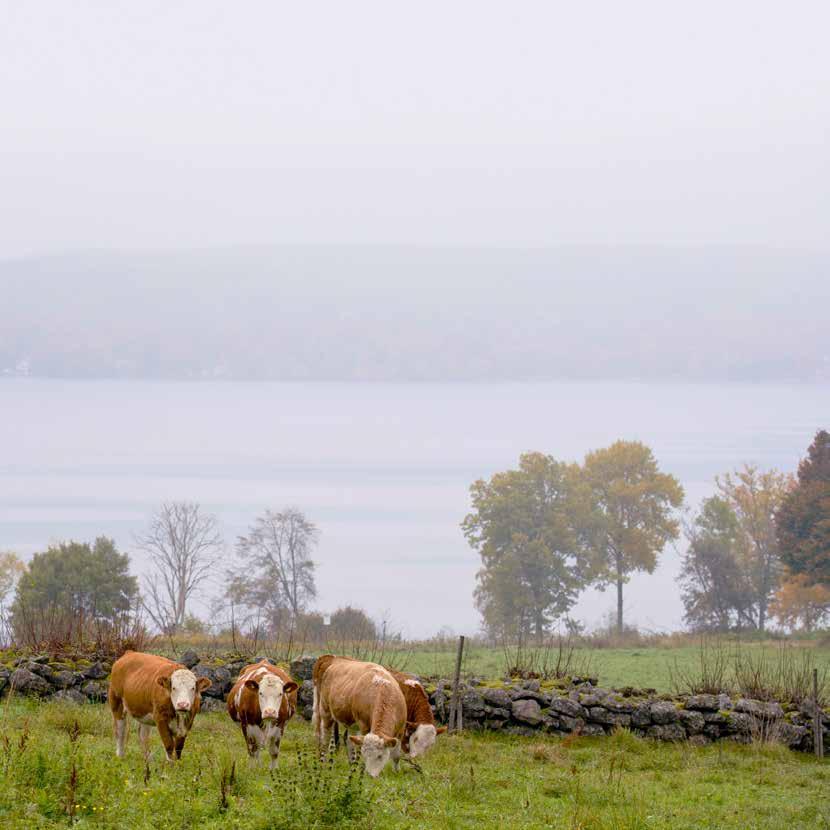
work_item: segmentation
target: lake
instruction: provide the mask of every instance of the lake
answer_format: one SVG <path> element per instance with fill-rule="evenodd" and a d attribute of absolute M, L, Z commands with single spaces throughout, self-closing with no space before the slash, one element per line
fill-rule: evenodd
<path fill-rule="evenodd" d="M 829 427 L 830 385 L 754 385 L 580 382 L 509 384 L 186 383 L 182 382 L 0 380 L 0 549 L 14 549 L 26 557 L 53 541 L 109 535 L 132 556 L 137 573 L 146 565 L 134 551 L 133 537 L 162 500 L 195 500 L 221 518 L 230 557 L 235 539 L 262 509 L 297 506 L 321 527 L 317 556 L 318 608 L 327 611 L 348 603 L 388 617 L 408 636 L 430 635 L 446 625 L 463 634 L 478 627 L 472 597 L 478 560 L 458 529 L 467 509 L 469 483 L 515 464 L 520 451 L 540 450 L 565 460 L 581 460 L 584 453 L 620 438 L 642 440 L 651 446 L 663 470 L 678 476 L 692 505 L 713 491 L 713 477 L 747 461 L 792 472 L 819 427 Z M 648 628 L 679 627 L 683 613 L 675 581 L 680 551 L 667 548 L 656 574 L 635 576 L 625 594 L 629 618 Z M 589 591 L 581 599 L 573 615 L 593 624 L 615 605 L 613 594 Z M 218 575 L 211 591 L 222 589 Z"/>

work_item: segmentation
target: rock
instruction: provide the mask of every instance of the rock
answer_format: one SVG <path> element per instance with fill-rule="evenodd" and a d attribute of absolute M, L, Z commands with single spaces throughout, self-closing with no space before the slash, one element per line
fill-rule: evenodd
<path fill-rule="evenodd" d="M 309 705 L 304 707 L 301 711 L 302 717 L 307 721 L 311 721 L 313 717 L 313 706 Z"/>
<path fill-rule="evenodd" d="M 695 735 L 702 732 L 706 724 L 704 717 L 699 711 L 689 710 L 679 710 L 678 713 L 679 720 L 688 735 Z"/>
<path fill-rule="evenodd" d="M 577 696 L 577 700 L 583 707 L 588 708 L 602 705 L 604 701 L 605 696 L 594 692 L 586 694 L 580 693 Z"/>
<path fill-rule="evenodd" d="M 485 706 L 486 717 L 488 720 L 503 721 L 510 718 L 512 710 L 512 703 L 510 708 L 506 708 L 489 706 Z"/>
<path fill-rule="evenodd" d="M 0 695 L 3 691 L 9 684 L 9 679 L 11 672 L 4 668 L 0 666 Z"/>
<path fill-rule="evenodd" d="M 541 682 L 537 679 L 528 679 L 523 682 L 522 688 L 527 690 L 536 692 L 540 691 L 541 687 Z"/>
<path fill-rule="evenodd" d="M 722 692 L 718 697 L 718 709 L 727 711 L 732 709 L 733 705 L 730 696 Z"/>
<path fill-rule="evenodd" d="M 89 699 L 97 702 L 101 702 L 107 698 L 108 683 L 104 681 L 94 680 L 90 680 L 81 687 L 81 692 Z"/>
<path fill-rule="evenodd" d="M 707 723 L 702 733 L 711 739 L 716 740 L 722 736 L 723 732 L 723 726 L 718 723 Z"/>
<path fill-rule="evenodd" d="M 705 746 L 711 743 L 711 739 L 707 735 L 703 734 L 695 734 L 688 737 L 688 742 L 690 746 L 700 747 Z"/>
<path fill-rule="evenodd" d="M 551 717 L 550 715 L 543 715 L 542 725 L 546 732 L 551 733 L 561 734 L 561 725 L 559 719 L 555 717 Z"/>
<path fill-rule="evenodd" d="M 720 712 L 711 712 L 707 711 L 702 713 L 705 722 L 713 724 L 725 725 L 727 722 L 728 713 Z"/>
<path fill-rule="evenodd" d="M 601 705 L 606 709 L 613 712 L 620 713 L 630 714 L 634 711 L 635 705 L 629 701 L 622 700 L 612 694 L 604 699 Z"/>
<path fill-rule="evenodd" d="M 606 733 L 603 727 L 596 723 L 585 723 L 580 731 L 580 735 L 587 737 L 597 737 L 604 736 Z"/>
<path fill-rule="evenodd" d="M 512 724 L 510 724 L 503 727 L 502 732 L 509 734 L 518 735 L 526 737 L 532 737 L 538 734 L 537 730 L 527 726 Z"/>
<path fill-rule="evenodd" d="M 193 649 L 188 649 L 179 657 L 179 662 L 188 669 L 192 669 L 201 661 L 198 655 Z"/>
<path fill-rule="evenodd" d="M 523 688 L 510 691 L 509 693 L 511 700 L 534 700 L 542 706 L 547 706 L 550 701 L 550 696 L 538 691 Z"/>
<path fill-rule="evenodd" d="M 308 655 L 304 655 L 294 659 L 290 663 L 290 674 L 296 682 L 312 679 L 313 667 L 316 661 L 315 657 Z"/>
<path fill-rule="evenodd" d="M 647 731 L 647 736 L 664 741 L 681 741 L 686 739 L 686 734 L 684 728 L 677 722 L 651 726 Z"/>
<path fill-rule="evenodd" d="M 525 723 L 535 726 L 542 722 L 543 718 L 541 708 L 536 700 L 532 699 L 519 699 L 512 702 L 511 712 L 513 719 Z"/>
<path fill-rule="evenodd" d="M 201 706 L 200 710 L 205 713 L 220 712 L 226 711 L 226 706 L 223 701 L 214 697 L 203 697 L 201 701 Z"/>
<path fill-rule="evenodd" d="M 481 695 L 477 692 L 468 688 L 460 695 L 462 710 L 462 722 L 465 726 L 468 721 L 480 720 L 484 718 L 486 713 L 485 703 Z"/>
<path fill-rule="evenodd" d="M 631 715 L 624 713 L 612 712 L 600 706 L 592 707 L 589 711 L 589 720 L 596 723 L 611 726 L 629 726 L 631 722 Z"/>
<path fill-rule="evenodd" d="M 560 728 L 568 732 L 582 732 L 586 724 L 584 719 L 580 718 L 575 718 L 562 714 L 558 718 L 560 724 Z"/>
<path fill-rule="evenodd" d="M 664 725 L 673 723 L 678 720 L 678 710 L 674 703 L 658 701 L 650 703 L 650 708 L 651 718 L 654 723 L 658 725 Z"/>
<path fill-rule="evenodd" d="M 512 701 L 510 694 L 505 689 L 495 688 L 481 688 L 479 692 L 484 701 L 490 706 L 505 709 L 510 709 Z"/>
<path fill-rule="evenodd" d="M 97 661 L 83 671 L 84 678 L 91 680 L 99 680 L 105 678 L 108 674 L 101 661 Z"/>
<path fill-rule="evenodd" d="M 27 670 L 43 678 L 48 681 L 54 676 L 54 671 L 48 664 L 40 663 L 30 660 L 25 667 Z"/>
<path fill-rule="evenodd" d="M 748 734 L 752 731 L 753 723 L 753 718 L 748 714 L 733 712 L 726 717 L 726 728 L 729 732 L 741 734 Z"/>
<path fill-rule="evenodd" d="M 53 695 L 52 700 L 69 703 L 74 705 L 78 705 L 87 703 L 87 698 L 82 692 L 77 689 L 72 688 L 70 689 L 62 689 L 58 691 Z"/>
<path fill-rule="evenodd" d="M 784 712 L 781 706 L 776 702 L 766 702 L 750 699 L 741 698 L 736 703 L 734 709 L 737 712 L 749 714 L 755 717 L 767 720 L 775 720 L 784 718 Z"/>
<path fill-rule="evenodd" d="M 648 703 L 641 703 L 635 706 L 631 714 L 631 725 L 636 728 L 644 729 L 651 725 L 652 721 L 651 716 L 650 707 Z"/>
<path fill-rule="evenodd" d="M 313 680 L 304 680 L 299 687 L 298 692 L 298 704 L 301 706 L 312 706 L 313 702 Z"/>
<path fill-rule="evenodd" d="M 805 726 L 801 726 L 785 723 L 780 723 L 777 728 L 780 742 L 795 750 L 800 749 L 804 749 L 805 738 L 812 737 L 811 731 Z"/>
<path fill-rule="evenodd" d="M 686 709 L 690 710 L 705 711 L 716 711 L 720 708 L 718 697 L 711 694 L 692 695 L 686 700 L 685 705 Z"/>
<path fill-rule="evenodd" d="M 51 684 L 61 689 L 67 689 L 76 684 L 76 675 L 71 671 L 63 670 L 56 673 L 49 679 Z"/>
<path fill-rule="evenodd" d="M 575 676 L 571 678 L 571 682 L 575 685 L 587 685 L 596 687 L 598 683 L 598 677 L 591 677 Z"/>
<path fill-rule="evenodd" d="M 567 698 L 559 697 L 554 697 L 550 703 L 550 709 L 558 713 L 575 719 L 586 720 L 588 716 L 587 710 L 580 704 Z"/>
<path fill-rule="evenodd" d="M 12 672 L 9 679 L 10 688 L 25 695 L 38 695 L 43 696 L 51 693 L 51 687 L 48 681 L 39 675 L 32 672 L 29 669 L 21 667 Z"/>
<path fill-rule="evenodd" d="M 223 699 L 230 689 L 232 685 L 230 674 L 228 670 L 224 667 L 208 667 L 201 664 L 194 667 L 193 672 L 197 678 L 206 678 L 211 681 L 211 685 L 201 694 L 205 696 Z"/>

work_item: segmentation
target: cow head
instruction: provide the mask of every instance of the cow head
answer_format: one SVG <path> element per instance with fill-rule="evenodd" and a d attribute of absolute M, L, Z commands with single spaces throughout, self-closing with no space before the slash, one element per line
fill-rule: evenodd
<path fill-rule="evenodd" d="M 257 692 L 261 716 L 263 720 L 276 720 L 279 714 L 284 694 L 288 694 L 298 688 L 297 684 L 293 681 L 284 682 L 279 676 L 267 672 L 259 679 L 250 679 L 245 682 L 246 689 Z"/>
<path fill-rule="evenodd" d="M 437 735 L 446 731 L 446 727 L 441 727 L 437 728 L 431 724 L 418 724 L 407 722 L 408 743 L 407 752 L 411 758 L 415 758 L 425 753 L 434 745 Z"/>
<path fill-rule="evenodd" d="M 350 735 L 348 739 L 355 744 L 361 746 L 361 752 L 367 773 L 372 777 L 377 777 L 392 757 L 394 752 L 400 749 L 400 741 L 396 738 L 390 738 L 369 732 L 366 736 Z"/>
<path fill-rule="evenodd" d="M 206 689 L 212 684 L 208 678 L 197 678 L 189 669 L 176 669 L 171 675 L 158 678 L 158 684 L 169 692 L 172 706 L 176 712 L 183 712 L 192 710 L 196 696 Z"/>

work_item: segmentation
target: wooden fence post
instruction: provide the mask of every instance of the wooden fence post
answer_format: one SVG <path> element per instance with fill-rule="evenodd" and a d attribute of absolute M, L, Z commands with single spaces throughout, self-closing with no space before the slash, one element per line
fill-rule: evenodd
<path fill-rule="evenodd" d="M 465 637 L 461 634 L 459 641 L 453 683 L 453 687 L 448 726 L 450 732 L 461 731 L 463 727 L 462 716 L 462 709 L 459 697 L 460 676 Z"/>
<path fill-rule="evenodd" d="M 824 754 L 823 749 L 823 735 L 822 712 L 820 705 L 818 687 L 818 668 L 813 668 L 813 691 L 814 713 L 813 721 L 814 735 L 814 748 L 816 757 L 820 760 L 823 759 Z"/>

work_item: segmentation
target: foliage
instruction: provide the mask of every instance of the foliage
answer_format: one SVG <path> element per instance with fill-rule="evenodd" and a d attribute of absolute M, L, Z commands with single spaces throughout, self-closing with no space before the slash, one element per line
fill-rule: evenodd
<path fill-rule="evenodd" d="M 167 634 L 173 633 L 183 625 L 187 612 L 187 603 L 214 570 L 222 553 L 222 539 L 216 517 L 203 512 L 199 504 L 187 502 L 172 502 L 163 504 L 151 521 L 148 531 L 136 538 L 136 545 L 150 556 L 154 571 L 145 579 L 144 606 L 158 629 Z"/>
<path fill-rule="evenodd" d="M 806 574 L 798 574 L 787 579 L 778 590 L 770 606 L 770 611 L 782 625 L 792 630 L 799 629 L 810 633 L 830 618 L 830 586 L 818 583 L 812 583 Z"/>
<path fill-rule="evenodd" d="M 803 575 L 807 580 L 830 587 L 830 432 L 819 430 L 809 448 L 807 457 L 800 462 L 797 477 L 797 484 L 785 498 L 776 517 L 777 530 L 783 560 L 793 573 Z"/>
<path fill-rule="evenodd" d="M 25 564 L 13 551 L 0 552 L 0 644 L 8 640 L 11 632 L 10 621 L 8 617 L 8 606 L 12 593 L 20 577 L 26 570 Z"/>
<path fill-rule="evenodd" d="M 599 571 L 596 580 L 600 588 L 615 583 L 617 590 L 617 623 L 619 631 L 623 630 L 623 587 L 631 573 L 638 571 L 653 572 L 659 555 L 667 543 L 679 537 L 679 524 L 673 513 L 683 503 L 683 489 L 675 477 L 661 472 L 650 448 L 637 441 L 618 441 L 608 447 L 589 453 L 585 458 L 583 469 L 599 518 L 599 532 L 592 536 Z"/>
<path fill-rule="evenodd" d="M 742 618 L 761 631 L 765 631 L 769 603 L 780 583 L 783 570 L 776 531 L 775 516 L 792 485 L 792 478 L 775 470 L 761 471 L 753 465 L 747 464 L 741 469 L 716 480 L 720 495 L 735 514 L 739 531 L 735 553 L 740 568 L 748 584 L 752 601 L 751 605 L 743 610 Z"/>
<path fill-rule="evenodd" d="M 256 520 L 246 536 L 240 536 L 237 542 L 237 552 L 243 564 L 243 573 L 233 573 L 228 593 L 229 598 L 235 603 L 255 609 L 263 616 L 271 629 L 278 629 L 287 617 L 295 622 L 316 594 L 314 575 L 315 565 L 310 556 L 319 539 L 318 527 L 296 508 L 287 508 L 278 512 L 268 510 Z"/>
<path fill-rule="evenodd" d="M 129 556 L 119 553 L 111 539 L 99 536 L 93 544 L 73 542 L 61 543 L 33 556 L 25 573 L 20 577 L 12 610 L 12 625 L 16 641 L 33 647 L 45 641 L 58 639 L 71 643 L 88 636 L 90 628 L 120 626 L 133 612 L 138 596 L 137 579 L 129 574 Z"/>
<path fill-rule="evenodd" d="M 149 765 L 144 764 L 134 735 L 128 742 L 126 759 L 116 762 L 106 706 L 71 708 L 52 703 L 38 705 L 17 700 L 5 707 L 0 729 L 0 826 L 11 829 L 72 826 L 105 830 L 154 830 L 161 828 L 264 830 L 326 827 L 337 813 L 342 830 L 381 830 L 522 827 L 605 830 L 688 830 L 704 827 L 725 830 L 771 830 L 825 827 L 830 819 L 826 793 L 830 770 L 809 757 L 774 747 L 747 747 L 727 742 L 700 748 L 647 741 L 624 731 L 607 738 L 537 738 L 470 732 L 442 737 L 422 764 L 423 776 L 404 766 L 398 774 L 390 767 L 376 780 L 366 778 L 347 795 L 350 770 L 342 750 L 336 755 L 326 793 L 326 772 L 321 771 L 317 790 L 312 727 L 296 717 L 288 724 L 277 771 L 271 776 L 265 764 L 249 765 L 238 727 L 223 713 L 198 715 L 180 763 L 166 763 L 155 735 Z M 307 773 L 300 770 L 301 756 L 307 759 Z"/>
<path fill-rule="evenodd" d="M 752 614 L 753 595 L 751 582 L 744 568 L 745 559 L 739 556 L 741 541 L 741 529 L 735 512 L 726 500 L 717 495 L 705 500 L 698 514 L 685 530 L 690 543 L 682 559 L 681 571 L 678 580 L 680 584 L 686 625 L 692 630 L 724 631 L 754 626 L 755 620 Z"/>
<path fill-rule="evenodd" d="M 328 630 L 329 639 L 334 640 L 348 641 L 374 639 L 378 639 L 379 633 L 376 625 L 364 610 L 350 606 L 345 606 L 332 613 Z"/>
<path fill-rule="evenodd" d="M 567 613 L 584 584 L 587 567 L 585 531 L 590 515 L 590 505 L 577 468 L 540 453 L 524 453 L 519 460 L 519 469 L 494 474 L 489 481 L 479 480 L 470 487 L 472 510 L 462 522 L 462 529 L 470 545 L 480 553 L 482 566 L 477 575 L 476 602 L 488 630 L 495 635 L 524 637 L 532 632 L 540 642 L 555 621 Z"/>

